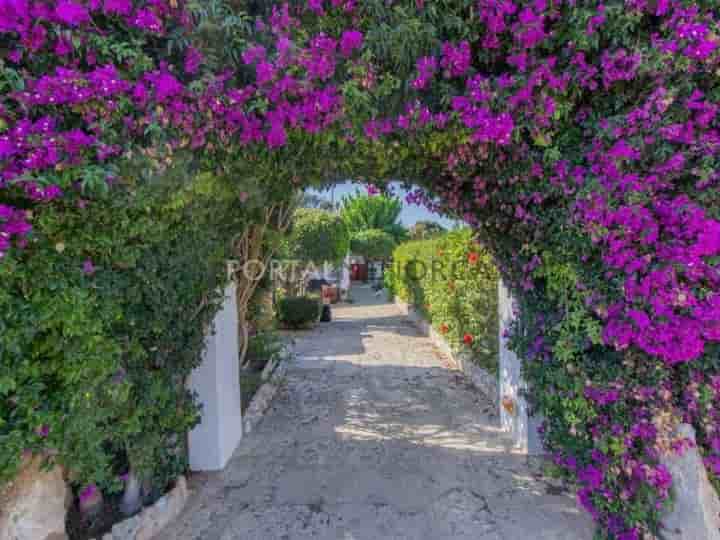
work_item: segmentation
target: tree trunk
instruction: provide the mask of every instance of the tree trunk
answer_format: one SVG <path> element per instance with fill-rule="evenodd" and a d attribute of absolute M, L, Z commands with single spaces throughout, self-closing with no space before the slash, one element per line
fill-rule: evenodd
<path fill-rule="evenodd" d="M 239 357 L 240 365 L 244 367 L 246 363 L 246 359 L 249 343 L 249 326 L 246 315 L 246 310 L 239 306 L 239 316 L 240 346 Z"/>

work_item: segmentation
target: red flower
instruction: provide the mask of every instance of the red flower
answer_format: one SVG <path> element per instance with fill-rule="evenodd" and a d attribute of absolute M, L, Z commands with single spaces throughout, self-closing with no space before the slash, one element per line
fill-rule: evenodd
<path fill-rule="evenodd" d="M 464 343 L 469 346 L 472 345 L 474 339 L 472 335 L 467 333 L 466 333 L 463 338 Z"/>
<path fill-rule="evenodd" d="M 443 334 L 447 334 L 449 330 L 448 324 L 442 323 L 439 328 L 441 333 Z"/>
<path fill-rule="evenodd" d="M 479 258 L 479 255 L 477 254 L 478 253 L 472 252 L 468 254 L 468 262 L 473 265 L 477 263 Z"/>

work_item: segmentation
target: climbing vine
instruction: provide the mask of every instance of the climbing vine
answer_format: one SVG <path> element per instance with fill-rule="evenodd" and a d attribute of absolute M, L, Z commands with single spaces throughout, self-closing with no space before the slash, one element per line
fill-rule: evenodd
<path fill-rule="evenodd" d="M 381 185 L 389 178 L 402 178 L 422 186 L 409 198 L 457 216 L 472 226 L 492 254 L 517 298 L 520 316 L 512 343 L 525 360 L 531 402 L 547 418 L 542 435 L 559 468 L 579 482 L 578 499 L 596 519 L 604 536 L 625 540 L 658 535 L 660 517 L 671 494 L 671 479 L 658 458 L 687 445 L 671 436 L 678 421 L 692 423 L 712 478 L 720 473 L 720 436 L 717 419 L 720 324 L 720 207 L 717 187 L 720 32 L 714 0 L 365 0 L 209 3 L 114 0 L 0 0 L 0 32 L 4 50 L 0 62 L 0 265 L 9 278 L 54 260 L 44 222 L 54 216 L 72 215 L 81 201 L 114 200 L 130 186 L 150 184 L 183 158 L 190 173 L 214 172 L 230 182 L 238 205 L 281 200 L 297 188 L 354 175 Z M 36 365 L 19 384 L 14 337 L 3 346 L 3 431 L 22 410 L 33 419 L 37 408 L 20 404 L 17 392 L 36 387 Z M 25 292 L 2 292 L 14 306 L 4 337 L 21 335 L 31 344 L 39 366 L 45 354 L 18 313 L 38 313 Z M 60 418 L 50 414 L 41 425 L 22 424 L 13 452 L 38 447 Z M 72 293 L 79 316 L 91 307 L 90 282 Z M 80 353 L 66 364 L 94 370 L 101 380 L 112 363 L 92 364 Z M 88 258 L 79 248 L 70 266 L 52 266 L 59 283 Z M 116 343 L 107 342 L 107 356 L 119 355 Z M 95 427 L 109 423 L 78 413 Z M 79 451 L 74 447 L 62 453 L 70 462 Z"/>

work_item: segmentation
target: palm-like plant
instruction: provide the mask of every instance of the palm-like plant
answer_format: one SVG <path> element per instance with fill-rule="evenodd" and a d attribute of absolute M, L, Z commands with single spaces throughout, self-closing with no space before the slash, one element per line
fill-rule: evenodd
<path fill-rule="evenodd" d="M 402 210 L 402 202 L 397 198 L 384 195 L 371 196 L 357 192 L 355 194 L 344 197 L 342 201 L 341 215 L 348 229 L 351 234 L 369 230 L 381 230 L 391 235 L 397 243 L 407 238 L 407 231 L 399 221 L 400 214 Z"/>

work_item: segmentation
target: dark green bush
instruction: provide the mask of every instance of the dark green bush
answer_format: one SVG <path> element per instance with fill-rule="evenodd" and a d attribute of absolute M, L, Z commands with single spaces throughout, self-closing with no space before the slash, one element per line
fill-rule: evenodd
<path fill-rule="evenodd" d="M 342 260 L 349 250 L 349 234 L 344 222 L 339 215 L 325 210 L 301 208 L 296 211 L 293 220 L 292 230 L 288 240 L 288 250 L 290 258 L 319 265 L 326 262 L 335 263 Z"/>
<path fill-rule="evenodd" d="M 78 485 L 97 484 L 104 492 L 122 489 L 121 475 L 131 467 L 139 476 L 162 488 L 185 467 L 184 442 L 186 433 L 198 420 L 200 411 L 193 396 L 186 390 L 185 379 L 200 360 L 206 329 L 218 309 L 218 292 L 226 281 L 226 261 L 230 256 L 230 240 L 243 226 L 243 214 L 231 190 L 214 177 L 205 176 L 167 190 L 160 186 L 137 189 L 118 187 L 106 198 L 65 200 L 45 208 L 34 221 L 33 241 L 24 250 L 10 252 L 0 263 L 0 480 L 11 478 L 25 452 L 52 452 Z"/>
<path fill-rule="evenodd" d="M 278 320 L 284 325 L 290 328 L 301 328 L 318 321 L 320 314 L 321 304 L 316 298 L 304 297 L 286 297 L 278 300 Z"/>

